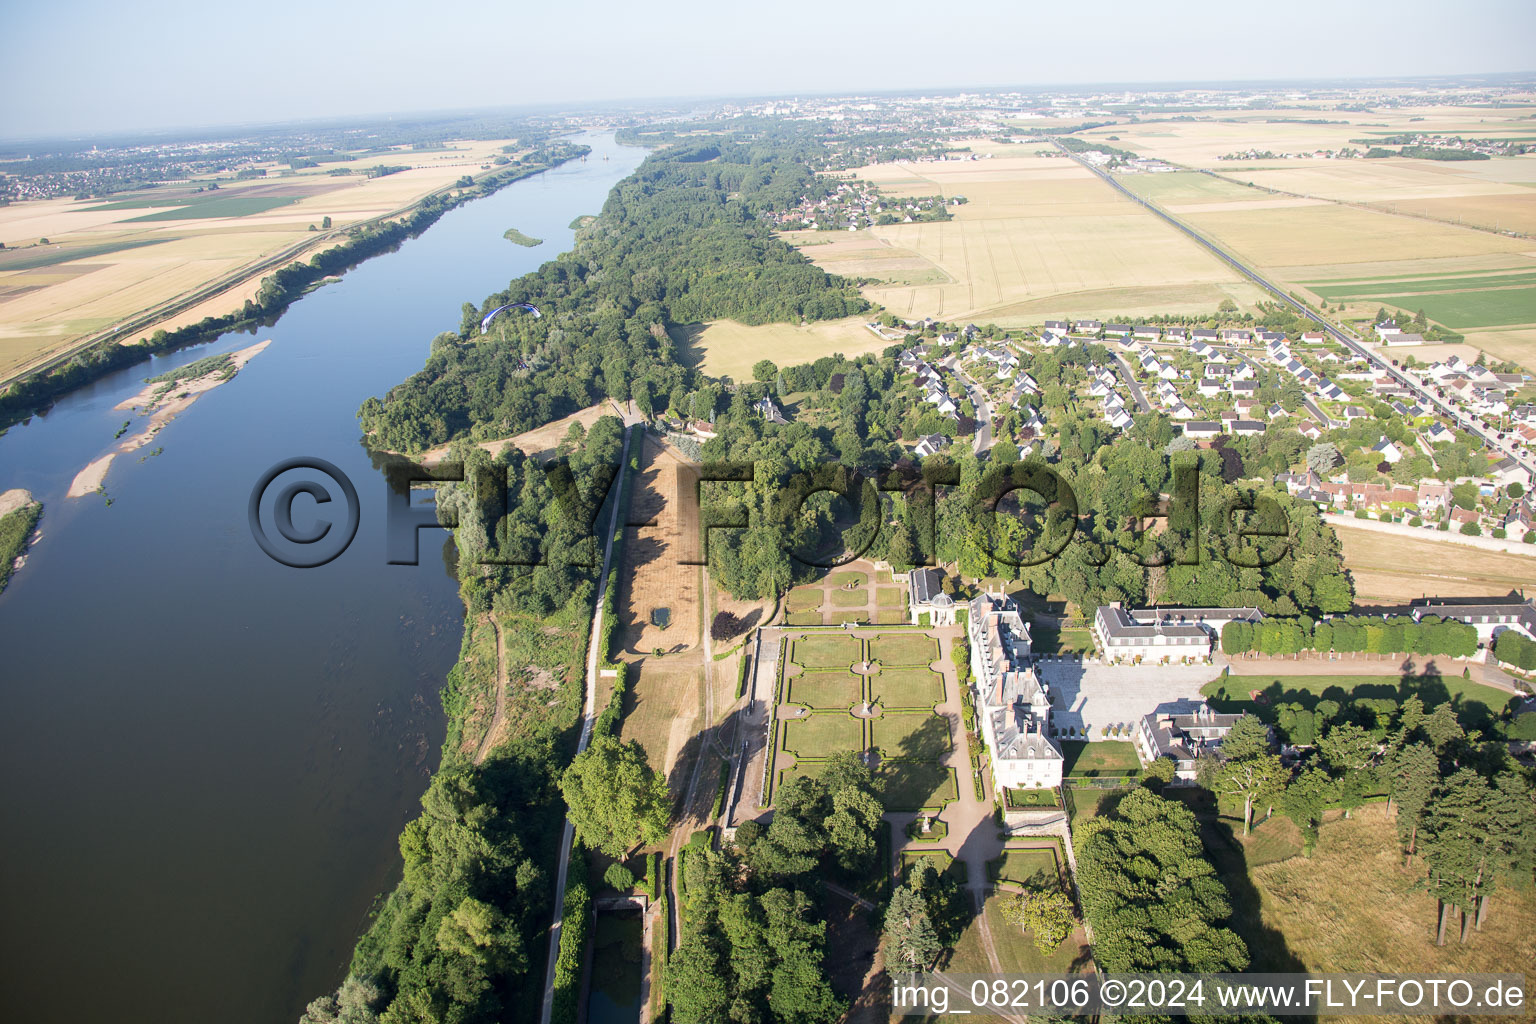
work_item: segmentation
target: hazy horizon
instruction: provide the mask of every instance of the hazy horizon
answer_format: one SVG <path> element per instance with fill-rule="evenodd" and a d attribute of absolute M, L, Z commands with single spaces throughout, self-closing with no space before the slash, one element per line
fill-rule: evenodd
<path fill-rule="evenodd" d="M 303 7 L 294 0 L 273 0 L 254 24 L 248 9 L 226 11 L 163 0 L 128 9 L 91 0 L 68 0 L 56 5 L 18 8 L 1 52 L 16 81 L 36 83 L 24 106 L 13 104 L 0 123 L 0 138 L 44 138 L 528 107 L 741 97 L 1165 84 L 1255 84 L 1316 80 L 1410 79 L 1531 72 L 1536 6 L 1509 0 L 1475 0 L 1454 8 L 1421 0 L 1348 4 L 1303 0 L 1279 16 L 1244 5 L 1197 0 L 1154 8 L 1117 3 L 1090 12 L 983 3 L 952 8 L 938 18 L 930 6 L 899 0 L 871 15 L 795 0 L 768 12 L 725 9 L 690 0 L 659 10 L 584 0 L 550 9 L 515 11 L 474 3 L 454 8 L 453 22 L 422 22 L 419 9 L 391 0 L 365 12 Z"/>

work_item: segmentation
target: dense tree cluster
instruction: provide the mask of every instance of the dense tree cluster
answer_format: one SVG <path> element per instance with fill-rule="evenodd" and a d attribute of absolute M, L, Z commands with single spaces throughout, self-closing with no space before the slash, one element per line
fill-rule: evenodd
<path fill-rule="evenodd" d="M 1221 649 L 1230 656 L 1253 652 L 1272 655 L 1294 654 L 1303 651 L 1350 653 L 1440 655 L 1466 659 L 1477 652 L 1477 635 L 1473 625 L 1429 615 L 1418 621 L 1406 615 L 1386 618 L 1366 616 L 1336 616 L 1316 623 L 1305 617 L 1287 619 L 1273 618 L 1257 623 L 1231 622 L 1222 627 Z"/>
<path fill-rule="evenodd" d="M 747 324 L 839 318 L 868 308 L 853 285 L 830 276 L 776 236 L 759 213 L 785 208 L 819 186 L 801 151 L 723 141 L 677 146 L 650 156 L 633 175 L 616 185 L 594 225 L 582 232 L 574 249 L 515 281 L 477 307 L 466 304 L 460 335 L 439 337 L 423 370 L 361 409 L 360 419 L 379 445 L 412 452 L 465 435 L 478 439 L 516 434 L 608 397 L 649 407 L 678 388 L 692 389 L 700 380 L 680 359 L 673 327 L 726 317 Z M 543 316 L 500 319 L 484 337 L 477 332 L 482 315 L 511 301 L 534 303 Z"/>
<path fill-rule="evenodd" d="M 1227 890 L 1205 858 L 1194 813 L 1182 804 L 1141 788 L 1126 795 L 1111 815 L 1092 818 L 1074 831 L 1084 914 L 1095 933 L 1095 960 L 1105 972 L 1181 972 L 1230 973 L 1245 970 L 1250 960 L 1244 940 L 1224 924 L 1232 912 Z"/>
<path fill-rule="evenodd" d="M 819 919 L 817 879 L 821 871 L 852 879 L 875 868 L 876 837 L 882 809 L 872 773 L 855 755 L 843 751 L 815 778 L 800 777 L 784 785 L 775 800 L 775 815 L 766 830 L 751 821 L 737 829 L 736 844 L 717 853 L 705 847 L 689 848 L 682 940 L 667 964 L 666 989 L 676 1024 L 712 1024 L 723 1020 L 813 1024 L 828 1024 L 841 1018 L 845 1005 L 830 988 L 823 965 L 826 954 L 824 920 Z"/>

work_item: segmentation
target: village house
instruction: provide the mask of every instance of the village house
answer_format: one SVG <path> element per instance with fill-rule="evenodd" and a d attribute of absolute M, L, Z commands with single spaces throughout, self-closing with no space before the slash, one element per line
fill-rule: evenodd
<path fill-rule="evenodd" d="M 1216 437 L 1223 433 L 1222 424 L 1218 421 L 1191 420 L 1184 423 L 1183 428 L 1184 435 L 1193 439 L 1206 439 Z"/>
<path fill-rule="evenodd" d="M 1408 612 L 1416 622 L 1428 616 L 1436 616 L 1443 620 L 1451 619 L 1471 625 L 1476 629 L 1479 640 L 1485 643 L 1507 629 L 1513 629 L 1536 640 L 1536 601 L 1511 598 L 1459 602 L 1451 599 L 1420 599 L 1412 602 Z"/>

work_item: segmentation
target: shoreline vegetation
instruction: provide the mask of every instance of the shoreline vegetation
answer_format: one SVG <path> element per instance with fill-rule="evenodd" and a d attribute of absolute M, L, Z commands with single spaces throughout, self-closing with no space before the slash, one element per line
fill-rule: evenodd
<path fill-rule="evenodd" d="M 36 529 L 44 507 L 28 490 L 17 488 L 0 493 L 0 595 L 4 591 L 13 573 L 24 565 L 30 545 L 42 536 Z"/>
<path fill-rule="evenodd" d="M 535 238 L 527 235 L 515 228 L 509 228 L 504 233 L 503 237 L 515 244 L 526 247 L 535 247 L 543 244 L 543 239 Z"/>
<path fill-rule="evenodd" d="M 590 227 L 598 218 L 593 215 L 582 215 L 573 219 L 568 226 L 569 229 L 575 231 Z"/>
<path fill-rule="evenodd" d="M 106 374 L 162 354 L 205 341 L 225 332 L 270 327 L 293 301 L 336 276 L 426 230 L 449 210 L 520 180 L 589 154 L 590 147 L 562 141 L 551 143 L 524 158 L 524 162 L 491 173 L 453 195 L 450 188 L 425 197 L 399 219 L 350 229 L 347 240 L 317 253 L 308 261 L 290 264 L 263 278 L 255 300 L 247 300 L 240 311 L 220 316 L 212 316 L 173 331 L 158 330 L 136 342 L 112 336 L 81 350 L 61 365 L 17 378 L 0 393 L 0 427 L 6 427 L 30 417 L 67 393 Z"/>

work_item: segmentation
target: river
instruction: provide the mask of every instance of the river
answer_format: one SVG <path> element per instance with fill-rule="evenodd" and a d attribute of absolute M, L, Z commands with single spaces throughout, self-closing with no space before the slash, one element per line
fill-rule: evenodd
<path fill-rule="evenodd" d="M 307 1001 L 339 983 L 373 899 L 398 879 L 397 832 L 415 813 L 444 736 L 438 690 L 457 655 L 463 617 L 438 533 L 423 531 L 419 566 L 387 566 L 383 530 L 385 484 L 360 443 L 355 409 L 423 366 L 433 335 L 458 328 L 461 303 L 480 299 L 571 246 L 573 218 L 599 212 L 608 192 L 645 154 L 589 133 L 592 154 L 450 211 L 426 232 L 297 301 L 270 329 L 233 334 L 103 378 L 0 438 L 0 489 L 25 486 L 46 503 L 41 539 L 0 599 L 0 815 L 5 823 L 0 850 L 0 1002 L 6 1018 L 36 1024 L 110 1020 L 118 1024 L 292 1024 Z M 362 499 L 360 529 L 348 551 L 320 569 L 292 569 L 266 558 L 252 538 L 245 509 L 254 483 L 275 462 L 316 455 L 348 473 Z M 203 396 L 142 451 L 118 456 L 105 481 L 107 497 L 63 498 L 73 475 L 110 446 L 126 415 L 112 406 L 137 392 L 148 375 L 270 338 L 273 343 L 227 383 Z M 502 237 L 514 227 L 545 242 L 525 249 Z"/>

